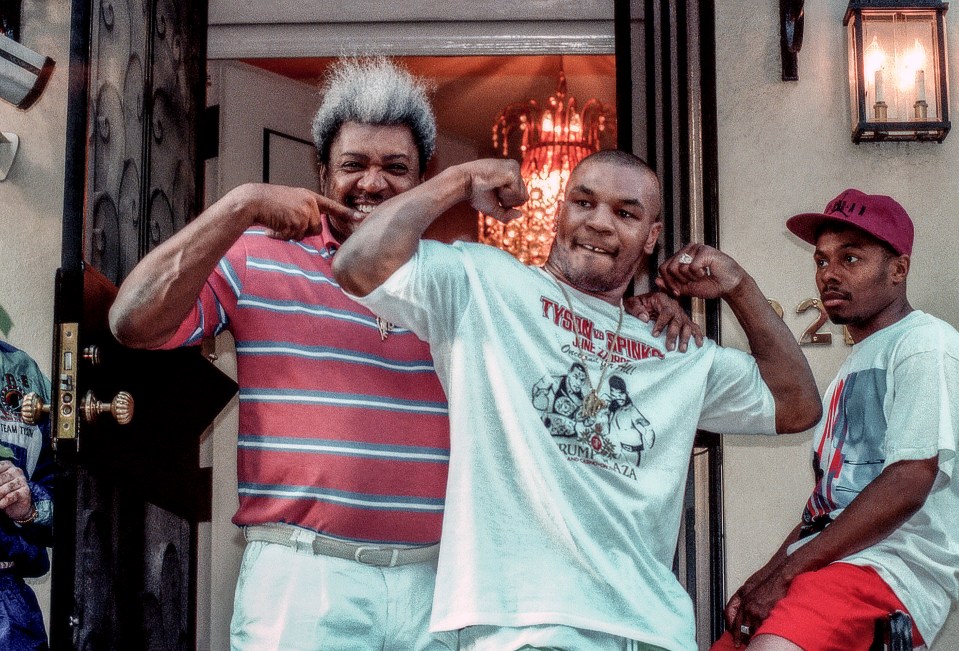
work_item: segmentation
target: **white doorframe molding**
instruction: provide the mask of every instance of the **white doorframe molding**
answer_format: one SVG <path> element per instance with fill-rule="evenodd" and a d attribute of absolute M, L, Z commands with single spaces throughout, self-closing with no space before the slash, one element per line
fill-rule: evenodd
<path fill-rule="evenodd" d="M 609 20 L 581 20 L 577 21 L 405 22 L 377 23 L 270 24 L 210 24 L 208 31 L 208 59 L 221 59 L 354 56 L 359 55 L 418 56 L 524 55 L 565 54 L 608 55 L 614 52 L 613 22 Z"/>

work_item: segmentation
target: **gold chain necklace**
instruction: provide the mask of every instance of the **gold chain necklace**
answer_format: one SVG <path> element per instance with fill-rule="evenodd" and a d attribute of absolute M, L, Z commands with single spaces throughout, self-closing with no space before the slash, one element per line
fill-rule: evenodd
<path fill-rule="evenodd" d="M 611 363 L 601 358 L 600 363 L 602 370 L 598 382 L 594 385 L 586 365 L 587 357 L 580 342 L 580 336 L 577 330 L 576 314 L 573 308 L 571 298 L 563 286 L 563 282 L 557 279 L 550 274 L 566 301 L 573 323 L 574 342 L 579 352 L 578 356 L 582 363 L 589 391 L 583 402 L 582 409 L 583 415 L 587 418 L 594 418 L 601 409 L 607 406 L 607 402 L 601 399 L 598 394 L 597 389 L 601 387 Z M 624 315 L 624 306 L 621 299 L 619 306 L 618 322 L 614 336 L 614 341 L 619 337 Z"/>

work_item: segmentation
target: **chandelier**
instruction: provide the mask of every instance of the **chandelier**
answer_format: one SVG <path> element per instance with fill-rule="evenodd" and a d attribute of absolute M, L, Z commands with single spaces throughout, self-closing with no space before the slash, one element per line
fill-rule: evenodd
<path fill-rule="evenodd" d="M 542 108 L 533 100 L 511 104 L 504 109 L 493 126 L 492 139 L 494 150 L 502 156 L 521 159 L 521 173 L 529 194 L 529 201 L 519 208 L 523 216 L 505 224 L 491 217 L 480 214 L 478 240 L 507 251 L 526 264 L 541 265 L 546 262 L 554 236 L 554 218 L 571 171 L 586 156 L 615 143 L 616 118 L 613 110 L 595 99 L 589 99 L 578 112 L 575 97 L 568 97 L 565 75 L 561 70 L 556 91 Z"/>

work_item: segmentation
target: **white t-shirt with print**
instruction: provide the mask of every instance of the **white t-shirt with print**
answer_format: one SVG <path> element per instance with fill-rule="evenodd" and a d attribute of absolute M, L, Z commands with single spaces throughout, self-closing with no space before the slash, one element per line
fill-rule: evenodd
<path fill-rule="evenodd" d="M 567 287 L 575 319 L 555 280 L 542 269 L 526 267 L 504 252 L 483 245 L 422 242 L 416 255 L 382 286 L 360 301 L 382 317 L 407 326 L 431 343 L 435 366 L 448 396 L 452 438 L 449 477 L 432 622 L 433 630 L 457 629 L 472 625 L 521 626 L 552 623 L 605 632 L 670 649 L 695 649 L 692 603 L 672 572 L 690 452 L 697 427 L 719 432 L 774 433 L 774 401 L 750 355 L 709 343 L 685 353 L 666 352 L 663 338 L 651 336 L 651 326 L 627 315 L 615 337 L 620 308 Z M 587 380 L 595 384 L 606 405 L 592 418 L 582 412 Z M 599 358 L 610 362 L 604 374 Z"/>
<path fill-rule="evenodd" d="M 908 609 L 927 644 L 933 643 L 953 603 L 959 596 L 959 482 L 954 480 L 959 418 L 959 334 L 952 326 L 930 315 L 915 310 L 906 317 L 857 343 L 824 396 L 824 416 L 813 438 L 813 462 L 818 482 L 803 514 L 805 523 L 833 521 L 883 469 L 898 461 L 927 459 L 938 455 L 939 475 L 925 504 L 910 519 L 883 540 L 862 551 L 845 558 L 841 561 L 875 568 Z M 808 541 L 802 538 L 789 551 Z"/>

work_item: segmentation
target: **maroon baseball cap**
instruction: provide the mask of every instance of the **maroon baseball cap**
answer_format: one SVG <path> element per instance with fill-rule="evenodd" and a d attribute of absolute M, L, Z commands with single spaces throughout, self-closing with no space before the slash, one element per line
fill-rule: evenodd
<path fill-rule="evenodd" d="M 913 222 L 901 205 L 889 196 L 867 194 L 855 189 L 848 189 L 828 203 L 823 213 L 805 213 L 796 215 L 787 220 L 786 225 L 789 230 L 806 242 L 815 245 L 818 232 L 821 226 L 827 223 L 835 223 L 853 226 L 866 232 L 889 245 L 899 254 L 911 254 L 914 236 Z"/>

